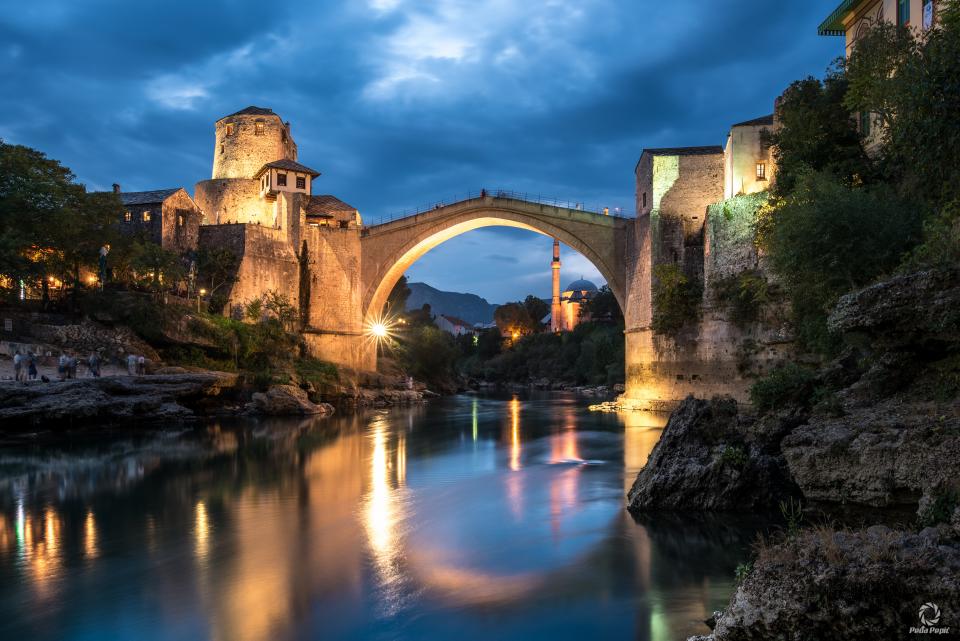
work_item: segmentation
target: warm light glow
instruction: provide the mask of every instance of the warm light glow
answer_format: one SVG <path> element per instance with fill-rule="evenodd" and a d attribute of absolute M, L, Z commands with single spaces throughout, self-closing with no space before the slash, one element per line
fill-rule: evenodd
<path fill-rule="evenodd" d="M 510 402 L 511 424 L 511 438 L 510 459 L 509 464 L 511 470 L 516 471 L 521 468 L 520 457 L 521 451 L 519 429 L 519 421 L 520 403 L 518 398 L 514 397 Z"/>
<path fill-rule="evenodd" d="M 376 322 L 371 325 L 371 333 L 375 336 L 379 338 L 384 338 L 388 336 L 388 332 L 387 328 L 385 324 L 381 322 Z"/>
<path fill-rule="evenodd" d="M 199 291 L 200 296 L 202 296 L 206 295 L 207 291 L 203 288 L 202 287 Z"/>
<path fill-rule="evenodd" d="M 83 539 L 84 555 L 88 558 L 92 558 L 96 557 L 98 552 L 97 541 L 97 532 L 96 525 L 92 511 L 88 511 L 84 523 L 84 541 Z"/>
<path fill-rule="evenodd" d="M 195 547 L 195 554 L 198 560 L 202 562 L 206 561 L 209 552 L 210 536 L 210 526 L 206 507 L 203 501 L 198 501 L 195 508 L 195 523 L 194 527 Z"/>

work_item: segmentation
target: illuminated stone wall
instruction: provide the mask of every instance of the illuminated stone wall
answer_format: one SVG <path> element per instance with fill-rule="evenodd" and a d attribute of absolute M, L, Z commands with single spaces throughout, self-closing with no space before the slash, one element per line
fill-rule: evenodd
<path fill-rule="evenodd" d="M 195 201 L 204 214 L 204 224 L 209 225 L 217 224 L 250 223 L 274 227 L 274 218 L 275 206 L 274 202 L 259 198 L 259 184 L 257 180 L 238 178 L 222 178 L 198 182 L 195 187 Z"/>
<path fill-rule="evenodd" d="M 626 263 L 628 289 L 625 308 L 626 332 L 626 401 L 636 407 L 668 412 L 690 393 L 701 398 L 726 393 L 746 403 L 751 382 L 790 352 L 790 343 L 772 315 L 754 327 L 742 329 L 730 322 L 723 309 L 716 309 L 708 295 L 703 300 L 701 321 L 676 336 L 656 335 L 651 328 L 654 309 L 652 304 L 653 266 L 665 263 L 679 264 L 688 276 L 702 281 L 709 280 L 708 270 L 722 266 L 724 273 L 734 273 L 756 266 L 757 258 L 752 250 L 752 237 L 745 240 L 719 224 L 716 231 L 721 240 L 723 256 L 708 253 L 711 259 L 705 266 L 704 227 L 709 206 L 722 200 L 724 188 L 723 155 L 719 148 L 686 153 L 644 153 L 636 168 L 638 217 Z M 738 245 L 742 242 L 750 243 L 750 249 Z"/>
<path fill-rule="evenodd" d="M 162 216 L 161 245 L 164 249 L 181 254 L 197 249 L 199 241 L 199 232 L 202 216 L 202 212 L 190 197 L 185 190 L 180 189 L 162 203 Z"/>
<path fill-rule="evenodd" d="M 267 163 L 282 159 L 297 160 L 297 147 L 287 127 L 277 115 L 238 115 L 228 116 L 217 121 L 215 125 L 215 145 L 212 178 L 254 178 L 255 174 Z M 262 133 L 257 133 L 259 123 Z"/>

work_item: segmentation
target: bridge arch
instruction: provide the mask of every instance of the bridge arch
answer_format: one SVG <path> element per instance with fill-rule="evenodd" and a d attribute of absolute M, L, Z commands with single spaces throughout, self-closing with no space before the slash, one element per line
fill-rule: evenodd
<path fill-rule="evenodd" d="M 625 309 L 625 259 L 626 243 L 634 220 L 514 199 L 485 196 L 441 207 L 431 211 L 390 222 L 365 228 L 361 240 L 363 304 L 363 315 L 366 323 L 380 316 L 390 293 L 398 280 L 413 263 L 433 248 L 468 231 L 493 226 L 503 226 L 524 229 L 555 238 L 579 252 L 591 262 L 605 279 L 621 307 Z"/>

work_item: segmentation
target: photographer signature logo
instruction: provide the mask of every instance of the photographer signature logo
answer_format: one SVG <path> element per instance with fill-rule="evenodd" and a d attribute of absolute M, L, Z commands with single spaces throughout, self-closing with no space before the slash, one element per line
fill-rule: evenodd
<path fill-rule="evenodd" d="M 949 634 L 950 627 L 936 627 L 941 618 L 941 612 L 937 604 L 931 602 L 927 602 L 920 606 L 918 616 L 921 626 L 910 626 L 910 633 L 915 634 Z"/>

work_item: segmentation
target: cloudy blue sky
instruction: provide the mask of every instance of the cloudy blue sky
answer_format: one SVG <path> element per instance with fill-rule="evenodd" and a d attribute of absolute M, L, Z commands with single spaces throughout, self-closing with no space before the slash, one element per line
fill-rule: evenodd
<path fill-rule="evenodd" d="M 303 162 L 324 172 L 316 191 L 334 194 L 359 208 L 369 223 L 389 213 L 482 187 L 516 189 L 615 207 L 631 207 L 633 168 L 643 147 L 722 144 L 729 124 L 771 112 L 773 100 L 792 79 L 820 73 L 842 50 L 842 39 L 817 37 L 815 28 L 839 0 L 813 0 L 761 3 L 738 0 L 433 0 L 292 1 L 272 3 L 219 0 L 162 1 L 32 0 L 0 15 L 0 139 L 36 147 L 67 164 L 91 190 L 119 182 L 126 191 L 193 184 L 211 173 L 214 120 L 248 105 L 269 106 L 291 122 Z M 493 228 L 471 232 L 437 248 L 412 267 L 409 276 L 444 289 L 476 292 L 495 302 L 548 293 L 550 240 L 528 232 Z M 564 281 L 581 276 L 601 280 L 589 262 L 567 250 L 564 257 Z"/>

